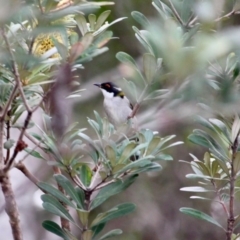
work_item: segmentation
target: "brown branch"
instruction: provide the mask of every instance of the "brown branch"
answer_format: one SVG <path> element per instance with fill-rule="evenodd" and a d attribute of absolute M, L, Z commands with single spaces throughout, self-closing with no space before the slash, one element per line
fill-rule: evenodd
<path fill-rule="evenodd" d="M 71 232 L 70 225 L 69 221 L 61 217 L 60 216 L 61 226 L 62 228 L 67 230 L 67 231 Z M 61 171 L 59 167 L 53 166 L 54 175 L 55 174 L 61 174 Z M 58 190 L 64 194 L 65 195 L 66 195 L 64 189 L 57 183 Z M 66 210 L 69 211 L 69 210 L 66 204 L 62 202 L 61 203 Z"/>
<path fill-rule="evenodd" d="M 12 102 L 18 89 L 18 85 L 16 83 L 9 98 L 0 116 L 0 120 L 5 118 L 5 117 Z"/>
<path fill-rule="evenodd" d="M 22 234 L 20 227 L 20 223 L 18 211 L 14 195 L 9 177 L 8 172 L 2 173 L 0 180 L 1 185 L 5 200 L 5 210 L 9 217 L 9 221 L 12 229 L 12 232 L 14 240 L 21 240 L 23 239 Z"/>
<path fill-rule="evenodd" d="M 231 17 L 233 15 L 239 14 L 240 12 L 239 11 L 235 11 L 233 8 L 233 10 L 225 15 L 214 20 L 216 22 L 220 21 L 225 18 Z"/>
<path fill-rule="evenodd" d="M 235 187 L 235 182 L 236 178 L 234 168 L 234 160 L 235 160 L 239 142 L 238 143 L 238 139 L 239 133 L 238 133 L 232 146 L 232 153 L 231 166 L 230 183 L 229 196 L 230 194 L 229 207 L 229 215 L 227 223 L 226 239 L 229 240 L 233 239 L 232 238 L 234 227 L 235 220 L 234 213 L 234 205 L 235 191 L 234 193 Z"/>
<path fill-rule="evenodd" d="M 8 119 L 6 121 L 6 139 L 9 140 L 10 138 L 10 115 L 8 111 L 8 115 L 7 113 L 8 117 Z M 7 151 L 6 156 L 5 163 L 9 160 L 10 154 L 10 148 L 8 148 Z"/>
<path fill-rule="evenodd" d="M 39 184 L 38 186 L 39 181 L 35 176 L 31 174 L 31 173 L 22 162 L 20 162 L 14 166 L 19 170 L 33 183 L 39 188 Z M 44 193 L 45 191 L 41 189 Z"/>
<path fill-rule="evenodd" d="M 0 169 L 1 171 L 4 167 L 4 163 L 3 150 L 3 144 L 4 128 L 4 120 L 1 120 L 0 118 Z"/>
<path fill-rule="evenodd" d="M 32 115 L 32 112 L 28 112 L 28 114 L 24 122 L 24 125 L 19 136 L 18 140 L 13 153 L 12 156 L 7 163 L 5 168 L 3 169 L 6 171 L 8 171 L 11 167 L 18 153 L 22 150 L 20 146 L 21 142 L 22 144 L 22 139 L 29 123 Z"/>

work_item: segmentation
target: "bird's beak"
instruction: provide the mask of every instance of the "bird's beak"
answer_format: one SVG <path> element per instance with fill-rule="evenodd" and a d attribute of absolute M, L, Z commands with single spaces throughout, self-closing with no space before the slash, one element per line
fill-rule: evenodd
<path fill-rule="evenodd" d="M 92 84 L 94 85 L 100 88 L 101 88 L 101 84 Z"/>

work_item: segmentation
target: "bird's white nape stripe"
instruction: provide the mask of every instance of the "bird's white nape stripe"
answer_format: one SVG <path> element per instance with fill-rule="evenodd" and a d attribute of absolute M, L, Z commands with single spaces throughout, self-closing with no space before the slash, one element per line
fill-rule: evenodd
<path fill-rule="evenodd" d="M 114 88 L 119 91 L 121 91 L 123 90 L 119 87 L 117 87 L 115 86 Z"/>
<path fill-rule="evenodd" d="M 110 99 L 114 97 L 114 93 L 112 91 L 111 93 L 105 90 L 106 89 L 101 89 L 102 93 L 103 93 L 104 97 Z"/>

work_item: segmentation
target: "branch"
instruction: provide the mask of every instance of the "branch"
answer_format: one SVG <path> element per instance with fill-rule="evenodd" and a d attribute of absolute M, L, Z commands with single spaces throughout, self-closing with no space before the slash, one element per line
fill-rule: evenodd
<path fill-rule="evenodd" d="M 8 115 L 7 113 L 8 117 L 8 119 L 6 121 L 6 133 L 7 131 L 6 136 L 6 140 L 8 141 L 10 138 L 10 115 L 8 111 Z M 6 155 L 5 163 L 9 160 L 10 154 L 10 150 L 8 147 Z"/>
<path fill-rule="evenodd" d="M 69 221 L 64 218 L 60 217 L 61 222 L 61 226 L 62 228 L 67 230 L 67 231 L 71 232 L 70 225 Z M 61 174 L 61 171 L 59 167 L 53 166 L 54 175 L 55 174 Z M 58 190 L 64 194 L 65 195 L 66 195 L 64 189 L 57 183 Z M 61 203 L 66 210 L 67 211 L 69 212 L 69 210 L 66 204 L 62 202 Z"/>
<path fill-rule="evenodd" d="M 4 163 L 3 150 L 3 144 L 4 128 L 4 121 L 0 119 L 0 169 L 1 171 L 4 167 Z"/>
<path fill-rule="evenodd" d="M 2 112 L 0 116 L 0 120 L 4 119 L 12 102 L 18 89 L 18 84 L 15 84 L 15 85 L 9 98 L 5 106 L 5 107 Z"/>
<path fill-rule="evenodd" d="M 5 210 L 8 215 L 10 220 L 10 224 L 12 229 L 12 232 L 14 240 L 23 240 L 22 233 L 20 228 L 20 224 L 19 215 L 15 199 L 11 184 L 8 174 L 8 172 L 6 172 L 0 177 L 0 181 L 1 185 L 5 200 Z"/>
<path fill-rule="evenodd" d="M 23 91 L 22 84 L 20 79 L 20 75 L 19 73 L 17 64 L 9 42 L 5 32 L 4 28 L 2 28 L 1 31 L 3 37 L 6 44 L 7 49 L 9 52 L 11 59 L 12 63 L 13 73 L 15 77 L 15 82 L 16 80 L 17 86 L 19 91 L 25 107 L 28 112 L 31 112 L 31 108 L 29 107 Z"/>
<path fill-rule="evenodd" d="M 33 175 L 31 173 L 22 162 L 20 162 L 14 166 L 19 170 L 33 183 L 39 188 L 38 184 L 39 182 L 39 180 Z M 44 193 L 45 191 L 41 189 Z"/>
<path fill-rule="evenodd" d="M 225 15 L 214 20 L 216 22 L 220 21 L 225 18 L 231 17 L 232 15 L 236 15 L 240 13 L 240 11 L 235 11 L 233 8 L 233 10 Z"/>
<path fill-rule="evenodd" d="M 25 120 L 24 125 L 19 136 L 18 140 L 13 153 L 12 157 L 10 159 L 7 163 L 5 168 L 3 169 L 6 171 L 8 171 L 11 167 L 18 153 L 24 149 L 22 147 L 23 143 L 22 139 L 26 130 L 32 115 L 32 112 L 28 112 L 28 114 Z"/>
<path fill-rule="evenodd" d="M 42 14 L 44 13 L 44 12 L 43 8 L 41 4 L 41 0 L 38 0 L 38 2 L 39 8 Z"/>

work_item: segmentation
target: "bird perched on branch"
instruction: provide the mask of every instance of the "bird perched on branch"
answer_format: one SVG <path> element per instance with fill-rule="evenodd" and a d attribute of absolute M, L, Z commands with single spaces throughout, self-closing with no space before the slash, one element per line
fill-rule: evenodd
<path fill-rule="evenodd" d="M 133 107 L 129 100 L 125 95 L 120 87 L 111 82 L 103 82 L 105 83 L 97 84 L 93 84 L 96 86 L 100 88 L 102 92 L 104 97 L 104 101 L 103 106 L 109 121 L 111 123 L 116 127 L 122 125 L 128 121 L 131 116 L 133 108 Z M 132 128 L 136 129 L 137 127 L 137 122 L 136 117 L 131 118 L 132 123 L 131 124 Z"/>

